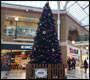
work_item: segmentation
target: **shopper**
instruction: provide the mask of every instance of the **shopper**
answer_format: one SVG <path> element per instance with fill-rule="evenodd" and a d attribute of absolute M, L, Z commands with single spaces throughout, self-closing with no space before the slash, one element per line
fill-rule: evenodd
<path fill-rule="evenodd" d="M 88 67 L 89 69 L 89 60 L 87 56 L 87 59 Z"/>
<path fill-rule="evenodd" d="M 84 63 L 85 74 L 87 72 L 88 64 L 85 58 Z"/>
<path fill-rule="evenodd" d="M 2 69 L 2 59 L 1 61 L 1 71 Z"/>
<path fill-rule="evenodd" d="M 67 72 L 69 69 L 69 65 L 68 60 L 70 59 L 67 59 Z"/>
<path fill-rule="evenodd" d="M 72 58 L 72 69 L 75 69 L 75 66 L 76 62 L 74 58 Z"/>
<path fill-rule="evenodd" d="M 70 71 L 71 65 L 71 60 L 72 59 L 68 58 L 67 63 Z"/>

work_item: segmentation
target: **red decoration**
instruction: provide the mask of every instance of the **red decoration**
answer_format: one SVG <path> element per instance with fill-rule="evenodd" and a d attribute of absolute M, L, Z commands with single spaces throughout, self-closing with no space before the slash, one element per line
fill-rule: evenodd
<path fill-rule="evenodd" d="M 72 51 L 71 50 L 73 49 L 70 48 L 70 54 Z"/>
<path fill-rule="evenodd" d="M 41 38 L 44 40 L 46 40 L 46 38 Z"/>

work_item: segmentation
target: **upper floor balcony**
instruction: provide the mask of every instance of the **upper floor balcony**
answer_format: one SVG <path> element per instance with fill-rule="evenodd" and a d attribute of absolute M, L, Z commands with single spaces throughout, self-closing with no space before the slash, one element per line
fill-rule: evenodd
<path fill-rule="evenodd" d="M 89 41 L 89 35 L 85 35 L 77 36 L 70 36 L 69 34 L 68 39 L 69 41 L 73 41 L 77 42 L 84 41 Z"/>

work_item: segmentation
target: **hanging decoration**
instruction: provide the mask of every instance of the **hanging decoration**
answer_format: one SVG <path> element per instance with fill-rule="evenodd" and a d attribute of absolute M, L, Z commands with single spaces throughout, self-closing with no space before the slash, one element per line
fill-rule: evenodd
<path fill-rule="evenodd" d="M 46 34 L 46 31 L 43 31 L 43 34 Z"/>

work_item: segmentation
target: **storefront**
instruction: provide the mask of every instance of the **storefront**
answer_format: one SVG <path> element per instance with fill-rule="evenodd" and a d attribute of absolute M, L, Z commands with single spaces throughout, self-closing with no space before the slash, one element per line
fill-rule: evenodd
<path fill-rule="evenodd" d="M 80 49 L 69 45 L 67 48 L 67 59 L 70 57 L 72 60 L 73 56 L 76 61 L 76 66 L 80 66 Z"/>
<path fill-rule="evenodd" d="M 2 44 L 1 47 L 1 55 L 2 69 L 2 70 L 6 71 L 4 70 L 8 71 L 6 70 L 19 69 L 25 69 L 28 62 L 30 62 L 30 58 L 29 57 L 32 49 L 32 45 L 23 45 L 9 44 Z"/>
<path fill-rule="evenodd" d="M 84 49 L 82 51 L 82 63 L 83 65 L 85 58 L 87 61 L 87 57 L 89 60 L 89 51 Z"/>

